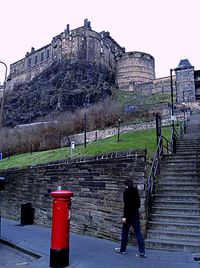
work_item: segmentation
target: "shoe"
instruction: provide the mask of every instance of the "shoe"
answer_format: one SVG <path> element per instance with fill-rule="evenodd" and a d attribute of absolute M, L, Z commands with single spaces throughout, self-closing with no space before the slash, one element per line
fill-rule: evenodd
<path fill-rule="evenodd" d="M 124 255 L 128 253 L 125 251 L 123 252 L 119 249 L 121 248 L 115 248 L 115 250 L 114 251 L 119 254 L 123 254 Z"/>
<path fill-rule="evenodd" d="M 146 253 L 136 253 L 136 257 L 144 258 L 148 257 L 144 254 Z"/>

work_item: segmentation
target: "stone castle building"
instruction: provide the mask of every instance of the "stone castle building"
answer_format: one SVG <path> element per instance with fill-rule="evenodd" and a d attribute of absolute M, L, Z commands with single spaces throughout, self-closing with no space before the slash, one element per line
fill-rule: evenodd
<path fill-rule="evenodd" d="M 128 52 L 113 39 L 108 32 L 103 31 L 99 33 L 92 30 L 90 22 L 85 18 L 83 26 L 71 30 L 69 24 L 63 32 L 53 38 L 51 43 L 37 50 L 31 47 L 31 51 L 26 53 L 24 58 L 10 65 L 10 72 L 7 83 L 7 89 L 12 90 L 15 84 L 19 84 L 24 82 L 28 82 L 47 68 L 56 60 L 66 59 L 84 61 L 90 62 L 103 65 L 107 68 L 115 73 L 116 77 L 116 83 L 120 90 L 127 90 L 151 94 L 156 92 L 165 93 L 170 93 L 171 87 L 171 77 L 160 78 L 156 79 L 155 74 L 155 61 L 153 57 L 146 53 L 136 51 Z M 176 102 L 182 102 L 184 98 L 191 101 L 200 100 L 200 71 L 195 71 L 194 68 L 187 59 L 180 61 L 178 68 L 174 69 L 174 73 L 172 78 L 173 82 L 173 87 L 176 93 Z"/>

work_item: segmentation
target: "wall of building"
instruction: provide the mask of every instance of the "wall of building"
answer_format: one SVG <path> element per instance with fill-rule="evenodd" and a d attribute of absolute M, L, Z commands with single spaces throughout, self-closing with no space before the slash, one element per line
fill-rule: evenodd
<path fill-rule="evenodd" d="M 26 169 L 17 169 L 1 171 L 1 175 L 6 178 L 7 183 L 3 192 L 2 203 L 2 216 L 16 220 L 20 219 L 21 211 L 21 205 L 27 202 L 31 203 L 34 210 L 34 222 L 40 225 L 51 226 L 52 199 L 49 195 L 49 192 L 56 190 L 58 186 L 73 191 L 74 195 L 72 202 L 72 214 L 71 229 L 73 232 L 111 239 L 118 240 L 121 233 L 121 218 L 123 215 L 123 202 L 122 202 L 124 187 L 124 181 L 128 178 L 132 178 L 139 191 L 141 198 L 141 222 L 143 233 L 146 229 L 147 213 L 145 204 L 146 196 L 146 179 L 145 175 L 146 169 L 146 155 L 145 151 L 130 150 L 129 152 L 121 153 L 117 154 L 113 153 L 106 155 L 78 159 L 61 163 L 57 163 L 41 166 L 30 167 Z"/>
<path fill-rule="evenodd" d="M 171 90 L 171 84 L 170 77 L 162 77 L 164 78 L 155 79 L 153 82 L 153 93 L 166 93 L 170 94 Z M 175 85 L 175 78 L 173 75 L 173 88 Z"/>
<path fill-rule="evenodd" d="M 180 101 L 186 101 L 189 99 L 190 102 L 196 100 L 195 91 L 194 72 L 194 67 L 190 67 L 192 68 L 188 68 L 181 70 L 176 71 L 176 79 L 177 95 L 177 99 Z"/>
<path fill-rule="evenodd" d="M 194 71 L 194 73 L 195 87 L 196 99 L 199 100 L 200 100 L 200 70 L 196 70 L 198 71 Z"/>

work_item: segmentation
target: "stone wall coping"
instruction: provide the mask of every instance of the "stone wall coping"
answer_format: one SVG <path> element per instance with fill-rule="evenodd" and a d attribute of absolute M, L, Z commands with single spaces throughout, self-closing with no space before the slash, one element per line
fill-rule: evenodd
<path fill-rule="evenodd" d="M 126 151 L 124 151 L 112 152 L 104 154 L 88 156 L 83 157 L 71 158 L 66 159 L 62 160 L 55 161 L 49 162 L 42 164 L 32 165 L 20 168 L 18 168 L 16 167 L 5 170 L 0 170 L 1 173 L 16 170 L 24 170 L 28 169 L 39 168 L 49 166 L 54 166 L 64 164 L 73 164 L 77 163 L 96 162 L 103 161 L 111 159 L 116 159 L 133 158 L 133 157 L 137 158 L 146 157 L 147 151 L 146 149 L 130 149 Z"/>

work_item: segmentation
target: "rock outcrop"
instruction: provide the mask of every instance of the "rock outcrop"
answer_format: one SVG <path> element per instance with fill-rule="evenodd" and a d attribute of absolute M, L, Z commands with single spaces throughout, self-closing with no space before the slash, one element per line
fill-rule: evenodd
<path fill-rule="evenodd" d="M 98 65 L 87 62 L 71 60 L 61 60 L 53 63 L 51 67 L 42 72 L 39 76 L 35 77 L 31 82 L 17 85 L 12 91 L 6 91 L 3 118 L 3 126 L 14 126 L 20 124 L 24 124 L 40 120 L 49 114 L 60 113 L 67 110 L 72 111 L 76 109 L 90 106 L 104 99 L 108 98 L 111 94 L 111 88 L 115 83 L 115 78 L 113 73 L 102 65 Z"/>

